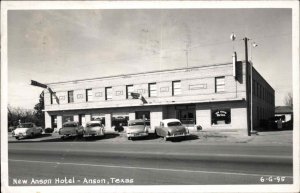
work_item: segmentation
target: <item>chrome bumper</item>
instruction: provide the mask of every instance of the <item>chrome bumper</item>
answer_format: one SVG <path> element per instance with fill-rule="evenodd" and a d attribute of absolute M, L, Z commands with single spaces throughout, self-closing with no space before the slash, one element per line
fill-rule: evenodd
<path fill-rule="evenodd" d="M 167 135 L 166 138 L 172 138 L 181 137 L 185 137 L 191 135 L 188 133 L 182 133 L 184 134 L 179 134 Z"/>
<path fill-rule="evenodd" d="M 148 133 L 127 133 L 127 137 L 141 137 L 148 136 Z"/>

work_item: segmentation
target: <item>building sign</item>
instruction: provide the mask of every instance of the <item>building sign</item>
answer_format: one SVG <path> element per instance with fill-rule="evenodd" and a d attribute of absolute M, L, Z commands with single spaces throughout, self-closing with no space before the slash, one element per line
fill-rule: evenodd
<path fill-rule="evenodd" d="M 161 87 L 160 90 L 160 92 L 168 92 L 169 91 L 169 87 Z"/>
<path fill-rule="evenodd" d="M 137 93 L 138 93 L 142 94 L 145 93 L 145 90 L 143 89 L 137 89 Z"/>
<path fill-rule="evenodd" d="M 226 124 L 230 124 L 231 122 L 231 110 L 229 108 L 226 108 L 222 109 L 216 109 L 211 111 L 212 113 L 211 112 L 211 117 L 212 125 Z"/>
<path fill-rule="evenodd" d="M 102 97 L 102 92 L 96 92 L 95 95 L 97 97 Z"/>
<path fill-rule="evenodd" d="M 116 96 L 118 96 L 123 95 L 123 91 L 116 91 Z"/>
<path fill-rule="evenodd" d="M 207 84 L 198 84 L 194 85 L 189 85 L 189 89 L 191 90 L 195 90 L 206 89 L 207 88 Z"/>

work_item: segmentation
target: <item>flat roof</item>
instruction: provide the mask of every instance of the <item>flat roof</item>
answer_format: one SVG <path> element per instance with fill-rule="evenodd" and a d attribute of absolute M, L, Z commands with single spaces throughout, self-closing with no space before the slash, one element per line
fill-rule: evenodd
<path fill-rule="evenodd" d="M 223 66 L 228 65 L 233 63 L 231 62 L 225 62 L 227 63 L 222 63 L 212 64 L 197 66 L 188 67 L 178 68 L 169 69 L 161 70 L 149 71 L 136 73 L 122 74 L 114 75 L 99 77 L 90 78 L 82 79 L 78 79 L 66 81 L 54 82 L 50 83 L 46 83 L 46 85 L 60 84 L 63 83 L 79 82 L 84 81 L 96 80 L 110 78 L 114 78 L 130 76 L 146 74 L 153 73 L 159 73 L 171 71 L 179 71 L 197 69 L 202 68 L 206 68 L 219 66 Z M 243 62 L 245 61 L 240 61 Z"/>

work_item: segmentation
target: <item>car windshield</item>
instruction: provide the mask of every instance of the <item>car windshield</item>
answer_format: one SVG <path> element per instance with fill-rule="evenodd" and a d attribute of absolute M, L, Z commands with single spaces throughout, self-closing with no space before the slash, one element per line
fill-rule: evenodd
<path fill-rule="evenodd" d="M 64 127 L 76 127 L 78 125 L 75 123 L 67 123 L 62 126 Z"/>
<path fill-rule="evenodd" d="M 170 122 L 166 125 L 171 126 L 181 126 L 181 122 L 177 122 L 179 121 L 175 122 Z"/>
<path fill-rule="evenodd" d="M 29 123 L 27 124 L 21 124 L 16 127 L 18 128 L 29 128 L 33 127 L 33 124 Z"/>
<path fill-rule="evenodd" d="M 101 126 L 100 123 L 90 123 L 92 124 L 87 124 L 87 127 L 100 127 Z"/>
<path fill-rule="evenodd" d="M 129 123 L 129 126 L 144 125 L 144 122 L 133 122 Z"/>

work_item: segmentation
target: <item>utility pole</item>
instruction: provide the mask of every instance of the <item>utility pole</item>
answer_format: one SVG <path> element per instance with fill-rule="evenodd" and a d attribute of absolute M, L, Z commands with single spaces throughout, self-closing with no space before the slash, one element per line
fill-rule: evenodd
<path fill-rule="evenodd" d="M 249 91 L 249 86 L 251 91 L 246 93 L 247 97 L 247 118 L 248 116 L 247 126 L 248 136 L 252 136 L 251 135 L 253 124 L 253 119 L 252 100 L 252 66 L 251 64 L 250 71 L 250 86 L 249 83 L 249 79 L 248 75 L 249 71 L 248 60 L 248 43 L 249 39 L 246 37 L 242 40 L 244 40 L 245 48 L 245 54 L 246 72 L 247 77 L 246 80 L 246 90 Z M 250 94 L 250 98 L 249 96 Z"/>

